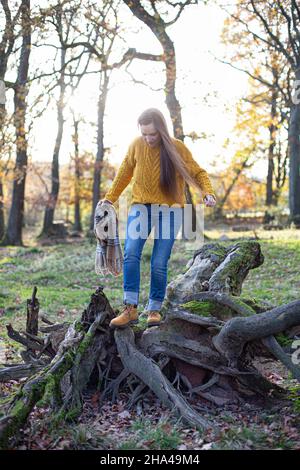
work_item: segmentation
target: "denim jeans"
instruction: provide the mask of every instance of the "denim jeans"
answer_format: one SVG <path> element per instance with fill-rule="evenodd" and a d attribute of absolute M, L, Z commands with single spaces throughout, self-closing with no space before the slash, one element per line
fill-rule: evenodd
<path fill-rule="evenodd" d="M 149 203 L 144 204 L 140 203 L 136 203 L 131 206 L 129 210 L 127 221 L 124 251 L 123 279 L 124 303 L 137 305 L 139 301 L 140 283 L 140 264 L 143 247 L 154 226 L 154 240 L 151 258 L 151 275 L 149 299 L 145 310 L 159 310 L 165 297 L 167 282 L 167 267 L 173 245 L 181 225 L 182 221 L 183 208 Z"/>

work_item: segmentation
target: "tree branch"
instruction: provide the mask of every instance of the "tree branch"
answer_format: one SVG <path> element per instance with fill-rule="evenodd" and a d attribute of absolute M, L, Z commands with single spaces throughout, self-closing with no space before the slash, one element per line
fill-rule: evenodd
<path fill-rule="evenodd" d="M 173 24 L 177 21 L 185 7 L 188 5 L 196 4 L 199 2 L 196 0 L 188 0 L 183 3 L 179 2 L 175 3 L 177 4 L 172 4 L 172 6 L 180 6 L 179 10 L 177 14 L 174 19 L 168 22 L 165 22 L 165 26 L 167 27 Z M 169 4 L 171 3 L 169 2 L 168 2 Z"/>
<path fill-rule="evenodd" d="M 269 26 L 267 21 L 258 10 L 255 5 L 254 0 L 250 0 L 253 10 L 256 15 L 261 21 L 268 35 L 272 38 L 273 42 L 274 43 L 271 43 L 273 47 L 275 46 L 279 51 L 283 53 L 294 69 L 296 65 L 296 63 L 291 55 L 289 54 L 284 46 L 277 36 L 272 32 Z"/>

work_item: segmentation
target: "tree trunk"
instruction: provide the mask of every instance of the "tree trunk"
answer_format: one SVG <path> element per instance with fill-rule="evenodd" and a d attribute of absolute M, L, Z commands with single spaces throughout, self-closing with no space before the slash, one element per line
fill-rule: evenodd
<path fill-rule="evenodd" d="M 0 242 L 4 236 L 5 232 L 5 228 L 4 209 L 4 196 L 3 189 L 2 178 L 0 174 Z"/>
<path fill-rule="evenodd" d="M 26 102 L 28 90 L 28 80 L 29 60 L 31 48 L 31 27 L 30 0 L 22 0 L 22 42 L 17 80 L 15 85 L 14 104 L 14 123 L 16 135 L 16 163 L 14 171 L 14 178 L 11 209 L 10 210 L 7 229 L 2 243 L 6 245 L 23 245 L 22 238 L 22 231 L 24 219 L 24 208 L 25 186 L 27 167 L 27 144 L 25 126 L 26 128 L 26 114 L 27 104 Z"/>
<path fill-rule="evenodd" d="M 272 91 L 271 106 L 271 123 L 269 127 L 269 132 L 270 140 L 268 148 L 268 170 L 267 174 L 266 197 L 266 205 L 271 206 L 274 202 L 273 184 L 274 172 L 274 153 L 276 142 L 276 132 L 277 128 L 274 122 L 277 113 L 276 112 L 278 92 L 275 86 Z"/>
<path fill-rule="evenodd" d="M 100 73 L 99 97 L 98 102 L 98 109 L 97 132 L 97 152 L 95 164 L 94 168 L 93 189 L 92 210 L 90 222 L 90 229 L 92 230 L 94 226 L 94 214 L 96 206 L 101 197 L 100 193 L 102 172 L 104 155 L 104 118 L 107 96 L 108 92 L 109 76 L 107 69 Z"/>
<path fill-rule="evenodd" d="M 62 48 L 61 51 L 61 66 L 62 70 L 59 83 L 60 89 L 60 95 L 57 104 L 57 122 L 58 126 L 55 144 L 52 161 L 51 174 L 51 190 L 46 203 L 42 233 L 41 235 L 48 236 L 53 233 L 53 229 L 54 215 L 59 193 L 59 154 L 63 135 L 64 121 L 64 100 L 66 87 L 65 80 L 65 74 L 64 70 L 66 54 L 66 49 Z"/>
<path fill-rule="evenodd" d="M 299 170 L 300 166 L 300 142 L 299 138 L 300 132 L 300 102 L 292 105 L 289 126 L 289 158 L 290 162 L 289 187 L 289 198 L 290 214 L 291 220 L 295 220 L 299 224 L 300 216 L 300 174 Z M 300 65 L 296 71 L 295 78 L 296 80 L 300 80 Z"/>
<path fill-rule="evenodd" d="M 81 232 L 82 230 L 81 220 L 80 207 L 80 189 L 81 173 L 80 169 L 79 150 L 79 134 L 78 130 L 79 126 L 79 122 L 74 117 L 74 148 L 75 152 L 74 156 L 75 170 L 75 186 L 74 195 L 75 193 L 74 202 L 74 230 Z"/>
<path fill-rule="evenodd" d="M 1 135 L 0 140 L 0 147 L 3 147 L 4 144 L 2 130 L 4 125 L 6 112 L 5 105 L 5 84 L 2 78 L 3 73 L 1 69 L 2 69 L 3 65 L 0 59 L 0 131 Z M 4 207 L 4 199 L 3 201 L 4 196 L 3 191 L 2 174 L 3 168 L 0 162 L 0 243 L 5 233 Z M 6 70 L 6 63 L 5 68 Z M 0 158 L 1 161 L 1 155 Z"/>

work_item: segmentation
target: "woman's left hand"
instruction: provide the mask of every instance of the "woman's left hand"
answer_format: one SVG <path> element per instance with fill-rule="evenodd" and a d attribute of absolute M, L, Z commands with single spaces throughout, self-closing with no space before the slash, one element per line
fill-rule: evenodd
<path fill-rule="evenodd" d="M 211 207 L 215 206 L 216 202 L 216 200 L 214 196 L 209 194 L 204 197 L 204 202 L 207 207 Z"/>

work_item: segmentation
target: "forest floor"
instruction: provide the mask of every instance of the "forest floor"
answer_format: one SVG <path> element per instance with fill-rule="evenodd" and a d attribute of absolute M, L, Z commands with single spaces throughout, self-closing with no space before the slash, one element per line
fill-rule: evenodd
<path fill-rule="evenodd" d="M 163 407 L 154 396 L 149 398 L 132 410 L 126 410 L 126 394 L 122 395 L 116 404 L 100 403 L 101 396 L 96 390 L 85 396 L 83 413 L 78 422 L 52 428 L 47 409 L 35 408 L 26 426 L 11 444 L 14 449 L 198 449 L 300 449 L 300 403 L 299 386 L 278 362 L 260 364 L 269 379 L 289 390 L 290 399 L 275 403 L 247 404 L 216 407 L 201 399 L 196 403 L 203 408 L 203 416 L 218 425 L 218 429 L 203 433 L 199 430 L 190 428 L 172 417 L 170 411 Z M 33 287 L 37 285 L 40 310 L 53 321 L 71 321 L 80 316 L 98 285 L 102 285 L 113 308 L 118 308 L 122 303 L 122 286 L 123 276 L 102 278 L 94 273 L 95 240 L 88 237 L 69 239 L 67 243 L 58 243 L 44 246 L 30 239 L 30 233 L 25 233 L 25 247 L 0 247 L 0 364 L 20 361 L 19 346 L 8 337 L 5 326 L 10 323 L 18 330 L 24 329 L 26 322 L 26 299 L 31 297 Z M 233 243 L 233 239 L 245 239 L 258 236 L 265 259 L 264 264 L 250 272 L 243 285 L 243 294 L 278 305 L 299 299 L 300 287 L 300 230 L 287 230 L 268 232 L 257 228 L 253 231 L 236 233 L 226 226 L 208 226 L 205 233 L 211 240 L 227 245 Z M 169 263 L 168 277 L 169 281 L 186 270 L 186 264 L 197 247 L 181 240 L 176 240 Z M 153 240 L 148 239 L 144 247 L 141 268 L 140 312 L 146 304 L 150 285 L 150 262 Z M 19 386 L 19 382 L 11 381 L 0 385 L 0 397 L 8 394 Z"/>

